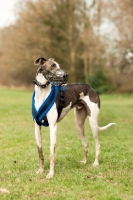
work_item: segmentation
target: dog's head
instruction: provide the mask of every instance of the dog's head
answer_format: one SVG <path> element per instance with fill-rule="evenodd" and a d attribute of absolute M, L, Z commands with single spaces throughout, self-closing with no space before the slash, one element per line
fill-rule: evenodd
<path fill-rule="evenodd" d="M 57 85 L 61 85 L 66 83 L 68 78 L 68 74 L 63 70 L 61 69 L 59 65 L 53 58 L 49 58 L 48 60 L 42 57 L 40 57 L 38 58 L 34 61 L 35 66 L 36 65 L 40 65 L 40 66 L 37 71 L 37 75 L 40 74 L 41 74 L 52 84 Z"/>

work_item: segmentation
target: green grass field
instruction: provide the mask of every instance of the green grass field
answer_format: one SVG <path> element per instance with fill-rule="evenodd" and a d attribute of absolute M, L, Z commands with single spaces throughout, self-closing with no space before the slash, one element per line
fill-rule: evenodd
<path fill-rule="evenodd" d="M 133 200 L 133 95 L 101 95 L 101 109 L 99 117 L 99 126 L 105 125 L 110 122 L 116 122 L 117 126 L 112 127 L 106 131 L 98 133 L 101 146 L 100 166 L 96 168 L 92 167 L 95 151 L 93 138 L 87 119 L 86 122 L 86 134 L 89 145 L 89 153 L 87 166 L 80 163 L 83 157 L 83 149 L 79 138 L 76 131 L 74 122 L 73 111 L 68 114 L 58 125 L 56 156 L 56 164 L 55 175 L 53 179 L 48 180 L 45 178 L 49 168 L 49 128 L 43 128 L 43 147 L 45 159 L 45 171 L 42 175 L 38 175 L 35 173 L 38 166 L 38 155 L 34 135 L 34 124 L 31 115 L 31 97 L 32 91 L 24 91 L 5 89 L 0 89 L 0 199 L 3 200 L 83 200 Z"/>

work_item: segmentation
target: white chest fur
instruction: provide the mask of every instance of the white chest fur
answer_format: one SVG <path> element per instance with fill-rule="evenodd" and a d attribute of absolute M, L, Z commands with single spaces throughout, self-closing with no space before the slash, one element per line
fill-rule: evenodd
<path fill-rule="evenodd" d="M 51 85 L 50 85 L 45 88 L 41 88 L 37 86 L 35 86 L 35 107 L 37 111 L 46 99 L 50 93 L 51 89 Z"/>

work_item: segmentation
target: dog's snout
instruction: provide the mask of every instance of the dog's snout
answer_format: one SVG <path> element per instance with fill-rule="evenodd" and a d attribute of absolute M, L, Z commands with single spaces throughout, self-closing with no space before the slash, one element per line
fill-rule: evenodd
<path fill-rule="evenodd" d="M 62 75 L 62 77 L 66 76 L 67 74 L 64 70 L 60 69 L 59 68 L 56 72 L 57 75 Z"/>
<path fill-rule="evenodd" d="M 63 72 L 62 74 L 62 71 L 57 71 L 57 75 L 60 76 L 62 76 Z"/>
<path fill-rule="evenodd" d="M 60 77 L 63 77 L 64 75 L 64 71 L 62 69 L 58 69 L 56 72 L 56 75 Z"/>
<path fill-rule="evenodd" d="M 63 78 L 67 78 L 68 76 L 69 75 L 65 72 L 63 76 Z"/>

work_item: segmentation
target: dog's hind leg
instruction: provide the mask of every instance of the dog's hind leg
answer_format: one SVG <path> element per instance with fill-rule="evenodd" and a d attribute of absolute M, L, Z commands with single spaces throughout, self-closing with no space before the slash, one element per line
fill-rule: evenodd
<path fill-rule="evenodd" d="M 78 133 L 81 139 L 84 150 L 84 156 L 83 161 L 80 161 L 84 164 L 86 164 L 87 160 L 88 148 L 87 142 L 85 137 L 84 128 L 84 123 L 87 116 L 87 112 L 85 107 L 84 107 L 80 109 L 76 108 L 74 110 L 75 118 L 75 122 Z"/>
<path fill-rule="evenodd" d="M 44 158 L 42 148 L 42 143 L 41 130 L 41 126 L 39 126 L 35 121 L 35 137 L 38 150 L 39 158 L 39 169 L 37 171 L 38 174 L 43 172 L 44 170 Z"/>
<path fill-rule="evenodd" d="M 98 138 L 98 124 L 97 117 L 98 119 L 99 107 L 98 109 L 97 104 L 94 105 L 93 103 L 93 106 L 91 108 L 91 116 L 89 116 L 89 119 L 90 125 L 93 135 L 95 142 L 95 146 L 96 150 L 95 155 L 95 160 L 93 164 L 93 166 L 98 166 L 99 164 L 100 147 L 100 144 Z"/>

